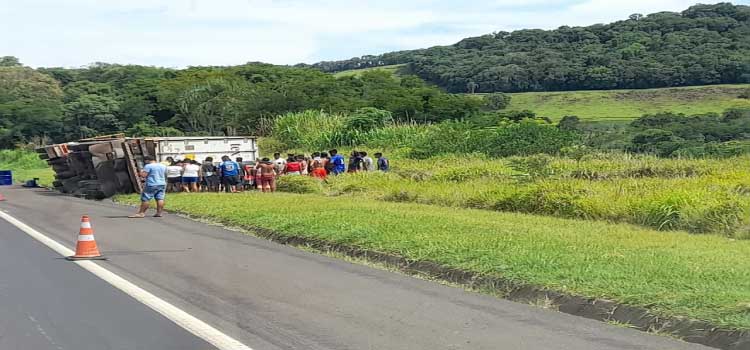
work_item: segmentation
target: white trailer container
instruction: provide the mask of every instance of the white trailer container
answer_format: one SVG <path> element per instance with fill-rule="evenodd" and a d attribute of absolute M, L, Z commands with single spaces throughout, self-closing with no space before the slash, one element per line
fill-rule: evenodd
<path fill-rule="evenodd" d="M 244 161 L 256 161 L 258 154 L 257 138 L 253 136 L 235 136 L 233 137 L 163 137 L 150 139 L 156 143 L 156 157 L 159 162 L 164 161 L 168 157 L 175 159 L 183 159 L 187 158 L 196 160 L 201 162 L 207 157 L 212 157 L 215 162 L 220 162 L 222 156 L 227 155 L 233 160 L 237 157 L 242 157 Z"/>

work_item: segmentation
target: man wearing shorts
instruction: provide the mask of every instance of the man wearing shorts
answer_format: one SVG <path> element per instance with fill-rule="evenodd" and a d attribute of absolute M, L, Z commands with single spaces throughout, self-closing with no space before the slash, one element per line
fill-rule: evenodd
<path fill-rule="evenodd" d="M 275 179 L 277 175 L 276 170 L 275 163 L 271 162 L 269 158 L 263 158 L 261 162 L 258 166 L 258 171 L 261 175 L 261 180 L 262 192 L 274 192 L 276 188 Z"/>
<path fill-rule="evenodd" d="M 222 179 L 225 187 L 225 192 L 237 193 L 236 187 L 239 182 L 239 165 L 235 162 L 231 161 L 231 159 L 226 155 L 222 157 L 222 162 L 219 167 L 221 171 L 222 175 Z"/>
<path fill-rule="evenodd" d="M 157 204 L 157 211 L 154 217 L 162 217 L 165 204 L 166 178 L 166 166 L 156 162 L 153 157 L 145 156 L 144 161 L 146 164 L 139 175 L 144 179 L 144 187 L 141 196 L 141 204 L 139 210 L 136 214 L 129 216 L 131 218 L 143 218 L 150 205 L 150 200 L 155 199 Z"/>

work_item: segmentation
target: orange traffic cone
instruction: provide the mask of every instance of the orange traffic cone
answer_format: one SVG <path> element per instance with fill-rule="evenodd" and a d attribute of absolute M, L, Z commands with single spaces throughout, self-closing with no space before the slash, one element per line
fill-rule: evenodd
<path fill-rule="evenodd" d="M 81 219 L 81 224 L 77 240 L 76 251 L 75 255 L 65 258 L 68 260 L 102 260 L 107 259 L 101 255 L 97 247 L 94 237 L 90 221 L 88 216 L 84 215 Z"/>

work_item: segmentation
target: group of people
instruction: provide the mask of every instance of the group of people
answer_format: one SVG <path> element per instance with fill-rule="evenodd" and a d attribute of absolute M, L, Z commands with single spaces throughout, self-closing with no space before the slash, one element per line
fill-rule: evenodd
<path fill-rule="evenodd" d="M 310 156 L 289 154 L 284 159 L 279 152 L 274 154 L 274 160 L 265 157 L 255 165 L 255 170 L 249 169 L 246 173 L 249 180 L 255 179 L 253 186 L 265 192 L 275 192 L 275 179 L 279 176 L 289 175 L 294 176 L 311 176 L 322 180 L 331 175 L 337 175 L 347 172 L 379 171 L 386 172 L 390 169 L 390 162 L 379 152 L 374 154 L 375 159 L 369 156 L 367 152 L 359 151 L 352 151 L 348 165 L 343 155 L 339 154 L 335 148 L 327 152 L 314 152 Z"/>
<path fill-rule="evenodd" d="M 144 218 L 150 201 L 155 199 L 157 203 L 157 212 L 155 217 L 162 217 L 166 192 L 240 192 L 244 190 L 257 189 L 266 192 L 273 192 L 276 188 L 276 179 L 280 176 L 311 176 L 322 180 L 332 175 L 338 175 L 346 172 L 389 171 L 391 163 L 380 153 L 374 153 L 374 160 L 367 152 L 353 151 L 348 162 L 335 148 L 327 152 L 314 152 L 310 156 L 289 154 L 284 159 L 279 152 L 274 154 L 274 160 L 263 158 L 257 162 L 244 162 L 240 156 L 233 161 L 229 156 L 224 155 L 217 166 L 212 157 L 207 157 L 202 164 L 193 159 L 176 160 L 169 156 L 165 162 L 159 163 L 152 157 L 144 157 L 144 166 L 140 174 L 144 181 L 144 188 L 141 194 L 141 205 L 138 212 L 130 217 L 135 218 Z"/>
<path fill-rule="evenodd" d="M 167 157 L 162 164 L 166 166 L 166 192 L 217 192 L 223 190 L 227 192 L 237 192 L 238 188 L 242 189 L 243 167 L 243 159 L 238 156 L 234 162 L 227 156 L 223 156 L 219 165 L 215 165 L 213 157 L 207 157 L 202 164 L 193 159 L 175 160 L 171 157 Z"/>
<path fill-rule="evenodd" d="M 282 157 L 280 153 L 274 153 L 274 159 L 264 158 L 256 162 L 244 162 L 241 156 L 232 161 L 228 156 L 223 156 L 220 163 L 216 164 L 212 157 L 207 157 L 202 164 L 192 159 L 176 160 L 169 156 L 163 163 L 166 167 L 166 192 L 241 192 L 245 190 L 258 189 L 266 192 L 275 191 L 275 181 L 277 177 L 285 175 L 308 175 L 320 179 L 324 179 L 330 175 L 336 175 L 346 172 L 381 171 L 388 171 L 390 167 L 389 161 L 380 153 L 375 153 L 373 159 L 365 151 L 352 151 L 347 164 L 345 157 L 335 149 L 327 152 L 314 152 L 308 156 L 302 155 L 288 154 L 286 158 Z"/>

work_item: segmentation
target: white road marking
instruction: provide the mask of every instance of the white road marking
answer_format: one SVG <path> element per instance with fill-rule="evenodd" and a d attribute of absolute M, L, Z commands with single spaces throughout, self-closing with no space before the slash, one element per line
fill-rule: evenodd
<path fill-rule="evenodd" d="M 78 265 L 164 316 L 183 328 L 206 341 L 221 350 L 252 350 L 252 349 L 197 318 L 163 300 L 92 261 L 83 260 L 72 262 Z M 57 242 L 4 212 L 0 210 L 0 217 L 64 257 L 74 255 L 74 251 Z"/>

